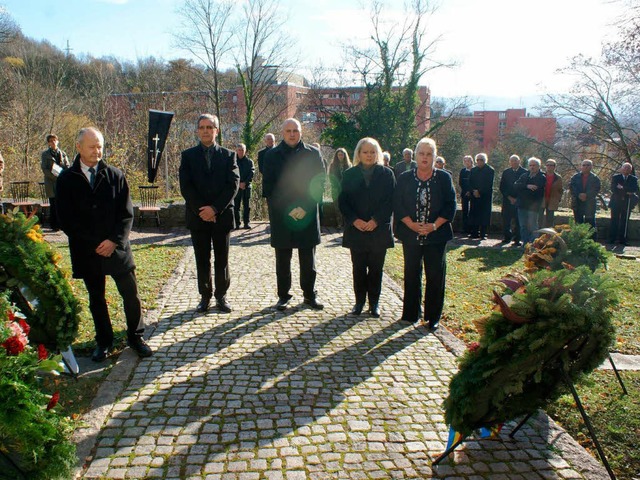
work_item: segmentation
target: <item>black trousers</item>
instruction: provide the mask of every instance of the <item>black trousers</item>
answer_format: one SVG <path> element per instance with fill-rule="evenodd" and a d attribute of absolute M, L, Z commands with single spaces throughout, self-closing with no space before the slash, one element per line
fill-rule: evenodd
<path fill-rule="evenodd" d="M 315 282 L 317 274 L 315 262 L 315 246 L 311 248 L 297 248 L 300 266 L 300 285 L 305 299 L 315 299 L 316 295 L 315 286 Z M 277 285 L 277 294 L 279 299 L 291 299 L 290 291 L 292 282 L 291 267 L 291 263 L 293 248 L 275 248 Z"/>
<path fill-rule="evenodd" d="M 511 204 L 508 199 L 503 199 L 502 211 L 503 225 L 503 237 L 505 241 L 520 241 L 520 226 L 517 209 L 516 205 Z M 512 223 L 514 224 L 514 228 L 512 230 Z"/>
<path fill-rule="evenodd" d="M 439 321 L 443 310 L 445 294 L 446 266 L 446 258 L 445 253 L 446 243 L 441 243 L 426 245 L 409 245 L 403 242 L 404 264 L 404 294 L 402 319 L 414 322 L 420 319 L 421 315 L 420 309 L 422 284 L 422 274 L 423 268 L 426 276 L 426 285 L 424 301 L 424 319 L 431 324 Z"/>
<path fill-rule="evenodd" d="M 615 207 L 611 207 L 611 219 L 609 233 L 609 242 L 613 243 L 617 240 L 621 242 L 626 242 L 627 240 L 628 221 L 630 214 L 630 209 L 627 208 L 627 204 L 626 202 L 622 205 L 616 205 Z"/>
<path fill-rule="evenodd" d="M 53 230 L 58 230 L 59 228 L 57 216 L 56 207 L 55 197 L 50 197 L 49 200 L 50 207 L 49 208 L 49 220 L 50 228 Z"/>
<path fill-rule="evenodd" d="M 242 203 L 243 223 L 245 225 L 249 225 L 250 219 L 250 209 L 251 187 L 247 186 L 244 190 L 239 190 L 235 198 L 234 204 L 235 226 L 238 227 L 240 226 L 240 207 Z"/>
<path fill-rule="evenodd" d="M 363 251 L 351 249 L 352 268 L 355 298 L 357 304 L 363 304 L 368 296 L 369 305 L 373 306 L 378 304 L 381 292 L 383 269 L 387 249 L 371 251 Z"/>
<path fill-rule="evenodd" d="M 217 300 L 221 300 L 225 297 L 230 285 L 230 275 L 228 265 L 230 238 L 229 232 L 224 233 L 216 232 L 212 230 L 191 230 L 191 237 L 195 255 L 197 272 L 198 290 L 199 294 L 203 297 L 211 298 L 212 294 Z M 211 261 L 211 254 L 213 244 L 214 260 L 215 290 L 214 292 L 212 284 Z"/>
<path fill-rule="evenodd" d="M 89 308 L 93 318 L 96 335 L 96 343 L 101 347 L 111 347 L 113 343 L 113 330 L 105 297 L 105 291 L 106 277 L 101 273 L 83 278 L 86 287 L 89 295 Z M 144 325 L 141 310 L 141 303 L 138 293 L 135 272 L 131 271 L 126 273 L 112 277 L 122 298 L 127 326 L 127 335 L 130 341 L 144 334 Z"/>
<path fill-rule="evenodd" d="M 471 233 L 469 222 L 469 220 L 470 198 L 463 194 L 461 198 L 462 211 L 463 233 L 467 234 Z"/>
<path fill-rule="evenodd" d="M 596 220 L 595 209 L 587 208 L 586 202 L 581 201 L 577 199 L 577 205 L 574 206 L 573 211 L 574 215 L 574 219 L 577 224 L 587 223 L 591 225 L 596 230 Z M 592 238 L 595 239 L 597 234 L 594 230 Z"/>

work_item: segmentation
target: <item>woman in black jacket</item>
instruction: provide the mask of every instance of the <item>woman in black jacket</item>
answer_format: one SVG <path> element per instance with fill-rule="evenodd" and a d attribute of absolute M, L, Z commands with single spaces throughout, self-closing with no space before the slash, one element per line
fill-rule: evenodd
<path fill-rule="evenodd" d="M 426 277 L 426 289 L 424 301 L 424 317 L 432 331 L 438 327 L 444 304 L 446 268 L 446 242 L 453 238 L 452 221 L 456 211 L 456 194 L 450 174 L 443 170 L 434 169 L 434 161 L 437 155 L 437 146 L 431 138 L 423 138 L 418 143 L 415 151 L 416 169 L 399 175 L 394 196 L 394 216 L 398 220 L 396 234 L 402 242 L 404 257 L 404 292 L 402 320 L 413 324 L 420 319 L 421 281 L 423 265 Z"/>
<path fill-rule="evenodd" d="M 394 246 L 390 220 L 392 211 L 392 201 L 395 182 L 393 172 L 383 165 L 383 157 L 381 147 L 375 139 L 366 137 L 359 141 L 354 152 L 354 166 L 344 172 L 338 201 L 340 210 L 345 220 L 345 229 L 343 237 L 343 247 L 350 249 L 353 266 L 353 277 L 356 302 L 351 313 L 358 316 L 362 311 L 367 297 L 369 301 L 369 313 L 376 318 L 380 316 L 379 301 L 381 290 L 383 267 L 387 249 Z"/>

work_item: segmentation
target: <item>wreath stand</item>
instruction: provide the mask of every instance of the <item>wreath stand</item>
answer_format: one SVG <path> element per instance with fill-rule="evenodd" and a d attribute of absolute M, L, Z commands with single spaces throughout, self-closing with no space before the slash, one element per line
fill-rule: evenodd
<path fill-rule="evenodd" d="M 598 439 L 588 416 L 583 406 L 572 380 L 566 370 L 556 363 L 549 365 L 554 361 L 575 341 L 579 339 L 577 338 L 569 341 L 565 346 L 560 349 L 545 362 L 545 366 L 559 370 L 561 380 L 570 391 L 576 403 L 584 422 L 595 445 L 601 460 L 611 479 L 616 480 L 615 475 L 610 466 Z M 432 465 L 437 465 L 446 458 L 472 434 L 468 434 L 456 441 L 446 450 L 433 460 Z M 525 416 L 509 435 L 512 440 L 515 435 L 536 412 L 530 412 Z M 628 393 L 610 354 L 608 354 L 609 360 L 625 395 L 629 394 Z M 578 352 L 585 346 L 584 342 L 578 350 Z"/>

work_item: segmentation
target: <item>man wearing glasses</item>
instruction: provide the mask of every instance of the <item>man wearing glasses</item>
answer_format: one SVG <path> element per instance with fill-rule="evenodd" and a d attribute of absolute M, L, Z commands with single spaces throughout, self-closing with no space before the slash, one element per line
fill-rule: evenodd
<path fill-rule="evenodd" d="M 595 230 L 596 226 L 595 215 L 596 217 L 596 197 L 600 191 L 601 185 L 600 179 L 592 172 L 593 164 L 592 160 L 583 160 L 581 164 L 581 172 L 575 174 L 570 181 L 570 191 L 575 222 L 579 224 L 584 223 L 589 223 Z"/>
<path fill-rule="evenodd" d="M 198 118 L 196 134 L 200 141 L 198 145 L 182 152 L 179 174 L 181 192 L 186 204 L 186 226 L 190 230 L 196 261 L 198 289 L 201 298 L 196 310 L 202 313 L 208 310 L 211 297 L 215 297 L 218 310 L 225 313 L 231 312 L 231 307 L 225 296 L 230 284 L 228 261 L 230 232 L 234 226 L 234 200 L 239 188 L 239 171 L 236 158 L 236 153 L 216 144 L 216 139 L 219 128 L 219 120 L 215 115 L 203 114 Z M 211 252 L 212 244 L 215 258 L 215 284 L 212 286 L 211 263 Z"/>

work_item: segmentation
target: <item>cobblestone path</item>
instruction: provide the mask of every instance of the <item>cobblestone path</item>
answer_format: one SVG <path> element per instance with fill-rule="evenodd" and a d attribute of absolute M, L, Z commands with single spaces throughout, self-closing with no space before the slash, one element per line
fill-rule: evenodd
<path fill-rule="evenodd" d="M 96 448 L 82 478 L 137 478 L 257 480 L 443 478 L 485 479 L 608 478 L 603 468 L 542 413 L 511 440 L 504 432 L 498 440 L 468 441 L 439 466 L 432 466 L 432 459 L 444 449 L 448 435 L 441 406 L 457 363 L 440 339 L 423 328 L 398 323 L 402 298 L 388 284 L 382 289 L 382 318 L 348 316 L 353 300 L 350 259 L 337 234 L 324 235 L 318 251 L 318 293 L 326 308 L 318 312 L 304 307 L 298 283 L 297 260 L 294 253 L 294 297 L 288 311 L 275 311 L 275 260 L 264 225 L 250 231 L 234 232 L 231 251 L 232 285 L 228 296 L 234 312 L 225 315 L 213 309 L 204 315 L 194 312 L 198 299 L 192 250 L 187 251 L 184 269 L 180 270 L 149 340 L 155 356 L 135 363 L 132 372 L 95 440 Z"/>

